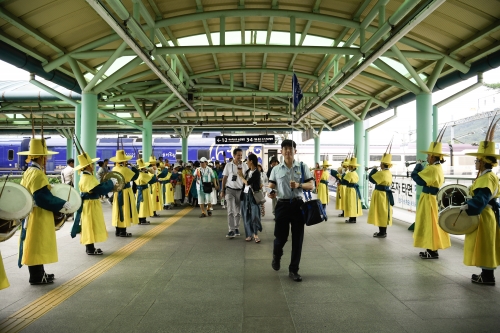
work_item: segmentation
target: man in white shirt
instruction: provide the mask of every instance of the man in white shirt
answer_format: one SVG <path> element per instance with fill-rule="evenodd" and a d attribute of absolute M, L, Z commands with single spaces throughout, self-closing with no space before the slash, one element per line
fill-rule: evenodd
<path fill-rule="evenodd" d="M 67 160 L 67 165 L 61 172 L 61 181 L 63 184 L 67 184 L 71 186 L 73 186 L 74 182 L 74 159 L 71 158 Z"/>
<path fill-rule="evenodd" d="M 220 196 L 225 198 L 228 214 L 228 227 L 229 231 L 226 237 L 233 238 L 240 235 L 239 228 L 241 214 L 240 211 L 240 196 L 243 185 L 242 181 L 238 176 L 238 170 L 242 170 L 244 175 L 249 167 L 242 161 L 243 152 L 241 148 L 236 148 L 233 152 L 233 161 L 226 164 L 223 173 L 222 187 Z"/>

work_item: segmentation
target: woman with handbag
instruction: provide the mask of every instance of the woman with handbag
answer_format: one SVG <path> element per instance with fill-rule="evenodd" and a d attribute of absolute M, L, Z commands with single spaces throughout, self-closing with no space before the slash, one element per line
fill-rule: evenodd
<path fill-rule="evenodd" d="M 260 193 L 261 183 L 261 178 L 259 170 L 257 169 L 258 161 L 256 154 L 250 154 L 247 159 L 246 164 L 247 162 L 248 169 L 244 176 L 241 168 L 239 169 L 238 174 L 244 184 L 244 188 L 240 195 L 241 205 L 241 214 L 243 218 L 246 236 L 246 241 L 250 241 L 254 239 L 256 243 L 260 242 L 258 235 L 258 231 L 262 231 L 260 211 L 260 202 L 255 202 L 254 193 Z"/>
<path fill-rule="evenodd" d="M 263 169 L 262 165 L 260 164 L 258 164 L 258 169 L 261 175 L 261 189 L 265 194 L 265 184 L 268 184 L 268 178 L 266 174 Z M 261 217 L 261 218 L 265 216 L 265 205 L 263 202 L 261 205 L 260 203 Z"/>

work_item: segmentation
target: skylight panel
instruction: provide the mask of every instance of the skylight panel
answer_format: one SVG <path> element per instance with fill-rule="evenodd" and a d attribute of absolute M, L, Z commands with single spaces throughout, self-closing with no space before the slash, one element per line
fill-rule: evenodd
<path fill-rule="evenodd" d="M 306 36 L 302 45 L 305 46 L 318 46 L 327 47 L 331 46 L 334 42 L 334 40 L 329 38 L 322 37 L 309 35 L 306 35 Z M 297 40 L 300 41 L 300 35 Z"/>
<path fill-rule="evenodd" d="M 199 35 L 191 36 L 180 38 L 178 40 L 178 44 L 181 46 L 209 46 L 209 43 L 207 38 L 205 34 L 201 34 Z"/>
<path fill-rule="evenodd" d="M 136 57 L 134 56 L 123 56 L 115 60 L 115 61 L 108 69 L 105 73 L 104 75 L 107 76 L 109 76 L 125 65 L 133 59 Z"/>

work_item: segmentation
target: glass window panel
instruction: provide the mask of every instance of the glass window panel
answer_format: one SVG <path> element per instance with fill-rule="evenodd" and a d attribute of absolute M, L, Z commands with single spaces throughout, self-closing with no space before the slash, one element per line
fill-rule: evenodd
<path fill-rule="evenodd" d="M 334 40 L 328 38 L 316 36 L 308 35 L 307 34 L 302 45 L 305 46 L 320 46 L 327 47 L 332 45 L 334 41 Z M 296 37 L 297 43 L 300 41 L 300 35 L 298 34 L 297 33 L 298 37 Z"/>

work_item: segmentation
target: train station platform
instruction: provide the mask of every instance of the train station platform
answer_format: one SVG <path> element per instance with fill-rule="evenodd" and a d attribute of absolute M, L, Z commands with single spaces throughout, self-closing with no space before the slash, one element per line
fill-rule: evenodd
<path fill-rule="evenodd" d="M 131 226 L 132 238 L 118 238 L 108 221 L 109 240 L 98 245 L 104 252 L 104 256 L 87 256 L 78 238 L 70 239 L 70 221 L 57 233 L 59 262 L 46 266 L 46 270 L 56 276 L 54 285 L 32 286 L 28 284 L 28 268 L 17 268 L 17 236 L 0 244 L 0 248 L 11 287 L 0 291 L 0 332 L 198 332 L 482 332 L 497 332 L 500 324 L 500 283 L 495 287 L 475 285 L 470 282 L 471 274 L 480 272 L 479 268 L 463 266 L 463 241 L 453 238 L 451 248 L 441 251 L 439 260 L 421 260 L 418 255 L 419 249 L 412 247 L 412 235 L 406 222 L 395 221 L 385 239 L 372 238 L 376 228 L 366 223 L 367 212 L 354 224 L 347 224 L 336 214 L 333 201 L 328 205 L 329 221 L 315 226 L 306 227 L 300 271 L 304 281 L 298 283 L 289 279 L 287 268 L 290 257 L 290 242 L 285 246 L 281 271 L 275 272 L 271 267 L 273 232 L 274 227 L 270 203 L 266 203 L 266 210 L 260 244 L 245 242 L 243 228 L 241 237 L 226 239 L 227 228 L 226 211 L 217 205 L 212 217 L 199 219 L 199 208 L 184 207 L 161 212 L 161 218 L 150 218 L 151 226 Z M 110 222 L 111 206 L 103 204 L 106 217 Z"/>

